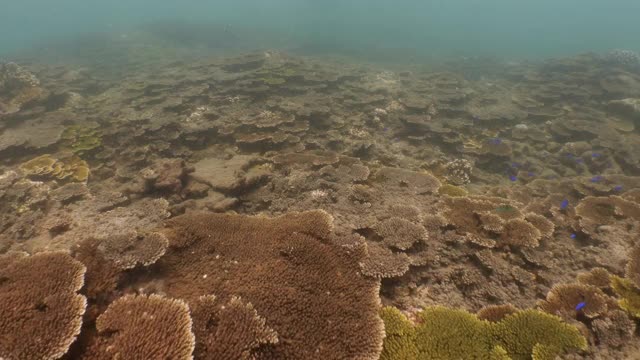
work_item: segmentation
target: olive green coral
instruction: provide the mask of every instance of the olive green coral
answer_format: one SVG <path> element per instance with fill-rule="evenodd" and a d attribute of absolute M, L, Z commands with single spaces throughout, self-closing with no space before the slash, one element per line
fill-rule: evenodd
<path fill-rule="evenodd" d="M 501 321 L 493 322 L 479 319 L 476 315 L 465 311 L 438 306 L 433 306 L 425 309 L 417 314 L 417 324 L 413 325 L 399 310 L 391 307 L 382 308 L 381 315 L 385 323 L 386 335 L 381 359 L 461 359 L 514 360 L 525 359 L 546 360 L 571 350 L 585 350 L 588 343 L 576 327 L 563 322 L 561 318 L 534 309 L 520 310 L 505 316 Z"/>
<path fill-rule="evenodd" d="M 576 327 L 565 323 L 559 317 L 532 309 L 526 309 L 507 316 L 493 327 L 492 331 L 497 342 L 502 345 L 513 359 L 530 359 L 535 349 L 539 359 L 553 359 L 559 354 L 572 349 L 584 350 L 587 346 L 587 342 Z"/>
<path fill-rule="evenodd" d="M 492 350 L 491 337 L 489 336 L 490 322 L 478 319 L 475 315 L 462 310 L 452 309 L 440 306 L 434 306 L 425 309 L 417 315 L 421 323 L 416 329 L 416 345 L 421 359 L 442 359 L 487 358 Z"/>
<path fill-rule="evenodd" d="M 89 166 L 85 161 L 75 156 L 64 159 L 57 159 L 48 154 L 44 154 L 28 161 L 20 165 L 21 171 L 27 176 L 43 178 L 53 178 L 61 180 L 67 180 L 79 182 L 86 182 L 90 173 Z"/>
<path fill-rule="evenodd" d="M 391 307 L 385 307 L 381 310 L 380 315 L 384 322 L 386 337 L 384 341 L 383 349 L 379 360 L 406 360 L 417 359 L 418 355 L 418 350 L 415 343 L 416 331 L 413 325 L 397 308 Z"/>
<path fill-rule="evenodd" d="M 614 291 L 621 299 L 617 300 L 620 307 L 628 312 L 633 316 L 640 319 L 640 289 L 636 288 L 630 279 L 620 277 L 613 275 L 611 277 L 611 285 Z"/>
<path fill-rule="evenodd" d="M 93 126 L 77 125 L 73 125 L 66 128 L 65 129 L 61 137 L 64 141 L 65 145 L 75 153 L 80 154 L 94 149 L 102 145 L 102 139 L 100 133 Z"/>

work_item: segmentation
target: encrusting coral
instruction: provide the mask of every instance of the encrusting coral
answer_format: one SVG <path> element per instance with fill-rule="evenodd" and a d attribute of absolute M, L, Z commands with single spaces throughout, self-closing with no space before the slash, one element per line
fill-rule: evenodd
<path fill-rule="evenodd" d="M 32 255 L 10 253 L 0 256 L 0 359 L 58 359 L 65 354 L 80 332 L 82 323 L 82 319 L 87 303 L 85 297 L 77 293 L 83 285 L 85 269 L 83 265 L 65 253 L 57 252 L 49 252 Z"/>
<path fill-rule="evenodd" d="M 168 298 L 158 295 L 127 295 L 111 303 L 105 312 L 97 318 L 96 327 L 99 333 L 82 357 L 84 359 L 191 359 L 195 346 L 195 339 L 191 330 L 192 322 L 188 305 L 182 301 Z"/>
<path fill-rule="evenodd" d="M 387 335 L 385 339 L 381 360 L 402 359 L 509 359 L 524 360 L 532 358 L 538 360 L 551 360 L 564 353 L 577 350 L 585 350 L 587 346 L 586 340 L 575 327 L 562 322 L 560 318 L 535 310 L 521 310 L 509 312 L 500 319 L 492 322 L 480 319 L 475 315 L 462 310 L 452 309 L 440 306 L 431 306 L 417 313 L 417 321 L 414 326 L 398 309 L 386 307 L 381 312 Z"/>

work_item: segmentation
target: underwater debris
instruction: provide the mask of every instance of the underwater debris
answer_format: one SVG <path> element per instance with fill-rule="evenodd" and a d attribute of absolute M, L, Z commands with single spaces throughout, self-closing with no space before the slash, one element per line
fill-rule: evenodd
<path fill-rule="evenodd" d="M 65 354 L 80 332 L 83 316 L 87 303 L 86 298 L 77 293 L 82 287 L 84 282 L 85 267 L 67 254 L 60 252 L 50 252 L 28 255 L 22 253 L 11 252 L 0 256 L 0 294 L 0 358 L 11 359 L 58 359 Z"/>

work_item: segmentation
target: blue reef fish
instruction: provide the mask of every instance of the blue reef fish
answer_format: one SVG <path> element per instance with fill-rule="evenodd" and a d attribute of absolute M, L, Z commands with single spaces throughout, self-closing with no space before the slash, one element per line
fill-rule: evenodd
<path fill-rule="evenodd" d="M 584 160 L 581 158 L 576 158 L 576 163 L 584 163 Z"/>
<path fill-rule="evenodd" d="M 514 182 L 517 181 L 517 176 L 513 175 L 510 175 L 509 177 L 510 181 Z"/>
<path fill-rule="evenodd" d="M 602 156 L 602 154 L 598 153 L 593 153 L 591 154 L 592 158 L 598 158 Z"/>
<path fill-rule="evenodd" d="M 569 201 L 568 199 L 564 199 L 564 201 L 563 199 L 560 205 L 560 209 L 562 210 L 565 210 L 568 206 L 569 205 Z"/>
<path fill-rule="evenodd" d="M 586 302 L 581 302 L 577 304 L 575 308 L 576 311 L 580 311 L 586 306 Z"/>
<path fill-rule="evenodd" d="M 512 164 L 511 162 L 511 167 L 516 168 L 518 168 L 522 165 L 521 164 L 517 162 L 513 162 Z"/>
<path fill-rule="evenodd" d="M 502 139 L 498 138 L 493 138 L 492 140 L 491 138 L 489 142 L 494 145 L 500 145 L 502 143 Z"/>
<path fill-rule="evenodd" d="M 576 238 L 576 234 L 574 233 L 573 232 L 570 236 L 571 239 L 575 239 Z"/>
<path fill-rule="evenodd" d="M 526 174 L 530 177 L 535 177 L 535 173 L 533 172 L 529 172 Z"/>
<path fill-rule="evenodd" d="M 622 185 L 618 185 L 614 187 L 613 190 L 617 192 L 619 192 L 623 190 L 623 186 Z"/>
<path fill-rule="evenodd" d="M 599 175 L 593 177 L 589 180 L 593 183 L 597 183 L 603 180 L 604 179 L 603 176 Z"/>

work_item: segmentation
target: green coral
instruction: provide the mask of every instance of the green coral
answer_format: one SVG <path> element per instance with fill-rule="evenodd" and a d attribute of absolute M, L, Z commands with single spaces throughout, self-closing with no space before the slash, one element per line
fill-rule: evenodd
<path fill-rule="evenodd" d="M 538 345 L 538 354 L 544 353 L 552 359 L 557 355 L 571 349 L 586 349 L 588 343 L 576 327 L 565 323 L 559 317 L 536 310 L 526 309 L 507 316 L 492 327 L 492 331 L 496 340 L 508 353 L 513 359 L 530 359 L 534 348 Z"/>
<path fill-rule="evenodd" d="M 73 125 L 66 128 L 65 129 L 62 135 L 65 146 L 69 147 L 74 153 L 81 154 L 94 149 L 102 145 L 102 139 L 98 130 L 93 127 L 81 125 Z"/>
<path fill-rule="evenodd" d="M 385 307 L 381 310 L 380 315 L 384 322 L 386 335 L 382 352 L 380 356 L 380 360 L 408 360 L 417 359 L 418 355 L 418 350 L 415 341 L 416 332 L 413 325 L 397 308 L 391 307 Z"/>
<path fill-rule="evenodd" d="M 416 343 L 421 359 L 444 359 L 487 358 L 492 349 L 490 339 L 488 335 L 490 323 L 479 319 L 475 315 L 462 310 L 451 309 L 440 306 L 434 306 L 425 309 L 417 315 L 421 323 L 416 329 Z"/>
<path fill-rule="evenodd" d="M 614 291 L 620 298 L 618 301 L 620 307 L 628 312 L 633 316 L 640 319 L 640 289 L 636 288 L 631 280 L 626 278 L 622 278 L 618 276 L 612 275 L 611 278 L 611 285 Z"/>
<path fill-rule="evenodd" d="M 527 359 L 542 360 L 553 359 L 558 355 L 571 350 L 586 349 L 587 341 L 574 326 L 564 323 L 559 317 L 536 310 L 522 310 L 509 315 L 497 322 L 489 322 L 463 310 L 452 309 L 440 306 L 426 307 L 418 316 L 418 325 L 413 325 L 398 309 L 387 307 L 382 310 L 381 315 L 385 323 L 387 337 L 385 339 L 381 360 L 400 359 L 483 359 L 490 360 Z"/>
<path fill-rule="evenodd" d="M 534 346 L 531 358 L 534 360 L 555 360 L 558 354 L 562 352 L 562 350 L 556 347 L 552 346 L 544 345 L 539 343 Z"/>
<path fill-rule="evenodd" d="M 61 160 L 53 157 L 49 154 L 45 154 L 30 160 L 20 165 L 20 169 L 26 176 L 42 178 L 53 178 L 61 180 L 67 180 L 79 182 L 86 182 L 90 174 L 89 165 L 83 160 L 75 156 Z"/>
<path fill-rule="evenodd" d="M 438 190 L 439 194 L 443 195 L 447 195 L 453 197 L 460 197 L 467 196 L 468 194 L 467 190 L 461 187 L 449 184 L 444 184 Z"/>

